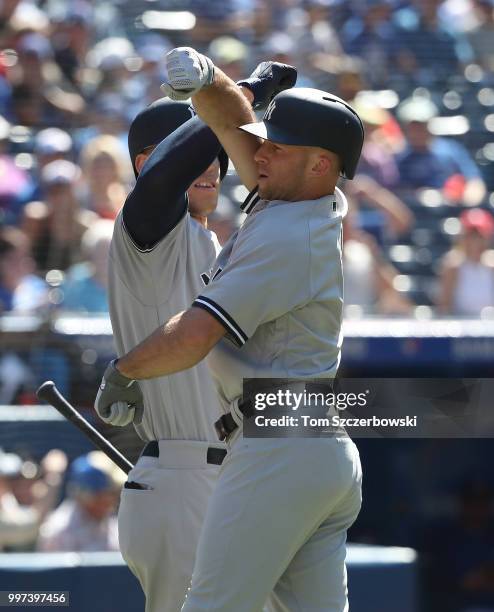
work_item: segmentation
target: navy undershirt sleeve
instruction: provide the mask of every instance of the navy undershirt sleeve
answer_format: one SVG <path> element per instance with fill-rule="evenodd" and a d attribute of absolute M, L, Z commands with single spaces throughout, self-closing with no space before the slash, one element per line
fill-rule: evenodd
<path fill-rule="evenodd" d="M 187 199 L 186 192 L 195 179 L 205 171 L 218 155 L 221 145 L 211 129 L 197 117 L 193 117 L 161 142 L 146 161 L 138 177 L 134 188 L 127 198 L 123 210 L 123 218 L 127 231 L 139 248 L 146 249 L 152 248 L 174 228 L 187 211 Z"/>

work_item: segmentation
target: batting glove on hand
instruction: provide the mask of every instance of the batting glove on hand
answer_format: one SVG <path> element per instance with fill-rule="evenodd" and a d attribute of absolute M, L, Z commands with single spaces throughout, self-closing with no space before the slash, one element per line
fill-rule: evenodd
<path fill-rule="evenodd" d="M 143 394 L 137 381 L 130 379 L 119 372 L 115 366 L 115 359 L 107 367 L 104 373 L 96 398 L 94 407 L 99 417 L 106 423 L 115 426 L 123 427 L 133 422 L 140 424 L 142 420 L 143 412 Z"/>
<path fill-rule="evenodd" d="M 290 65 L 269 61 L 265 61 L 258 65 L 249 78 L 237 82 L 237 85 L 247 87 L 254 95 L 254 100 L 252 104 L 253 109 L 258 109 L 267 106 L 274 96 L 280 92 L 295 85 L 297 78 L 297 72 L 296 68 Z"/>
<path fill-rule="evenodd" d="M 161 89 L 166 96 L 173 100 L 186 100 L 195 94 L 205 86 L 209 85 L 213 82 L 214 76 L 214 65 L 210 59 L 189 47 L 180 47 L 174 49 L 167 53 L 166 58 L 166 67 L 168 78 L 161 86 Z"/>

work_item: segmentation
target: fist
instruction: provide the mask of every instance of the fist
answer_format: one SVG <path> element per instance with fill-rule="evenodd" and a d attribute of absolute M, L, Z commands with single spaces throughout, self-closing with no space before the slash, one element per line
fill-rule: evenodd
<path fill-rule="evenodd" d="M 189 47 L 180 47 L 174 49 L 167 53 L 166 58 L 166 69 L 168 77 L 166 81 L 161 85 L 161 89 L 165 95 L 174 100 L 184 100 L 192 96 L 205 86 L 209 85 L 213 82 L 214 76 L 214 65 L 210 59 Z"/>
<path fill-rule="evenodd" d="M 297 76 L 297 70 L 293 66 L 277 62 L 266 61 L 259 64 L 250 76 L 250 77 L 237 83 L 240 86 L 248 87 L 254 95 L 253 109 L 258 109 L 267 106 L 274 96 L 284 90 L 292 87 L 296 84 Z"/>
<path fill-rule="evenodd" d="M 134 421 L 137 425 L 142 421 L 143 411 L 143 398 L 141 389 L 137 381 L 128 378 L 120 373 L 115 366 L 115 361 L 112 361 L 107 367 L 103 376 L 94 405 L 96 411 L 99 417 L 106 423 L 115 426 L 125 426 Z"/>

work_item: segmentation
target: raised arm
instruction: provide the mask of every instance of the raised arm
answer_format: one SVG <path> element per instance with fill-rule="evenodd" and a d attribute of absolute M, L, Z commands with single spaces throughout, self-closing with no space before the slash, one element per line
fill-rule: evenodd
<path fill-rule="evenodd" d="M 198 114 L 214 131 L 234 165 L 244 185 L 250 190 L 257 185 L 257 170 L 254 160 L 254 155 L 260 144 L 260 139 L 236 129 L 242 125 L 255 122 L 256 118 L 251 106 L 245 96 L 245 88 L 249 89 L 252 96 L 252 105 L 257 108 L 267 105 L 277 93 L 295 84 L 297 76 L 296 70 L 291 66 L 270 62 L 264 62 L 258 66 L 249 79 L 242 81 L 238 85 L 213 64 L 210 59 L 187 47 L 180 47 L 167 53 L 167 65 L 168 79 L 162 86 L 162 91 L 173 100 L 182 99 L 191 96 L 195 108 Z"/>
<path fill-rule="evenodd" d="M 255 114 L 242 92 L 241 88 L 219 69 L 215 68 L 214 81 L 210 86 L 202 89 L 191 98 L 198 114 L 211 128 L 215 133 L 232 161 L 242 182 L 250 192 L 257 184 L 257 169 L 254 159 L 254 155 L 260 145 L 260 139 L 237 129 L 239 126 L 256 121 Z"/>
<path fill-rule="evenodd" d="M 174 228 L 185 213 L 187 205 L 186 192 L 194 180 L 204 172 L 218 155 L 220 148 L 218 140 L 209 127 L 202 122 L 197 116 L 182 125 L 159 144 L 144 165 L 133 190 L 129 195 L 123 208 L 123 218 L 127 230 L 139 248 L 150 248 L 159 242 Z"/>

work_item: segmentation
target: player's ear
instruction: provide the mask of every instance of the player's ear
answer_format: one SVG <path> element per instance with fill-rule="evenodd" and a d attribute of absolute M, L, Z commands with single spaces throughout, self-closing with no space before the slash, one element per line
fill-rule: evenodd
<path fill-rule="evenodd" d="M 312 155 L 309 164 L 309 172 L 310 176 L 315 177 L 320 177 L 325 176 L 330 173 L 333 168 L 334 164 L 332 159 L 328 153 L 324 152 L 319 152 Z"/>
<path fill-rule="evenodd" d="M 148 157 L 149 157 L 148 154 L 142 153 L 140 153 L 136 156 L 135 161 L 135 167 L 139 175 L 143 166 Z"/>

